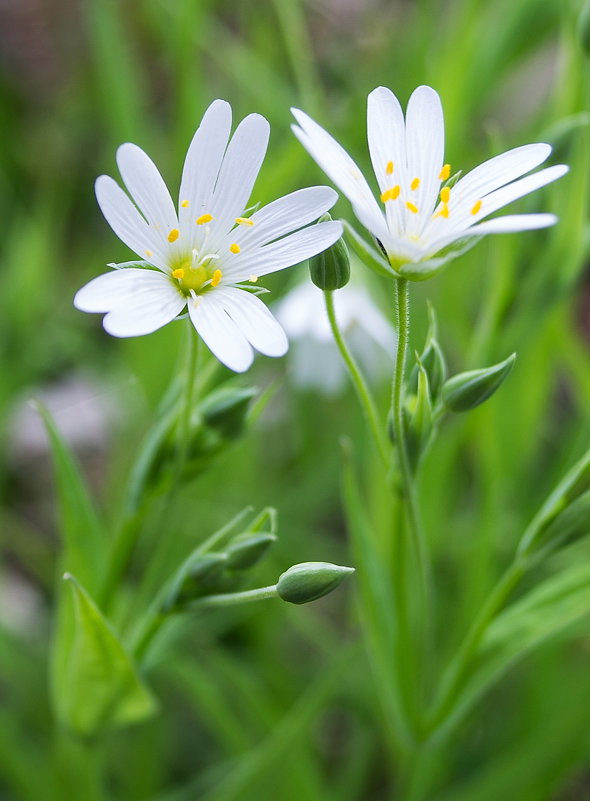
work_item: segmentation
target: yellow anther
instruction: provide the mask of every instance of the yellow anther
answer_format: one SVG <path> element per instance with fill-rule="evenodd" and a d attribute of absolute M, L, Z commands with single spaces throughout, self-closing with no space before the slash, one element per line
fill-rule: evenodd
<path fill-rule="evenodd" d="M 442 203 L 448 203 L 450 198 L 450 188 L 448 187 L 443 187 L 440 192 L 440 199 Z"/>
<path fill-rule="evenodd" d="M 392 161 L 388 161 L 386 167 L 386 173 L 387 175 L 391 175 L 393 173 L 394 169 L 394 162 Z"/>
<path fill-rule="evenodd" d="M 181 268 L 179 268 L 172 271 L 172 277 L 179 280 L 183 279 L 185 274 L 185 270 Z"/>
<path fill-rule="evenodd" d="M 417 190 L 420 184 L 420 179 L 417 177 L 412 180 L 410 187 L 412 191 L 413 191 Z"/>
<path fill-rule="evenodd" d="M 212 287 L 216 287 L 220 282 L 222 278 L 222 272 L 220 269 L 216 269 L 213 274 L 213 275 L 211 279 L 211 285 Z"/>
<path fill-rule="evenodd" d="M 230 251 L 235 254 L 239 254 L 241 250 L 240 246 L 236 243 L 232 243 L 229 248 Z"/>
<path fill-rule="evenodd" d="M 203 214 L 196 220 L 196 224 L 201 225 L 210 222 L 213 218 L 211 214 Z"/>
<path fill-rule="evenodd" d="M 239 225 L 253 226 L 254 225 L 254 221 L 248 218 L 240 217 L 235 218 L 235 222 Z"/>
<path fill-rule="evenodd" d="M 258 276 L 253 274 L 252 274 L 248 277 L 248 281 L 252 283 L 256 283 L 258 280 Z"/>
<path fill-rule="evenodd" d="M 476 215 L 480 210 L 482 206 L 482 201 L 480 198 L 474 205 L 471 210 L 471 215 Z"/>
<path fill-rule="evenodd" d="M 172 243 L 178 239 L 179 235 L 179 230 L 175 228 L 170 231 L 167 238 L 170 243 Z"/>
<path fill-rule="evenodd" d="M 401 189 L 398 184 L 382 193 L 380 197 L 381 201 L 384 203 L 390 200 L 395 200 L 399 196 Z"/>
<path fill-rule="evenodd" d="M 152 253 L 150 250 L 146 250 L 145 253 L 145 255 L 149 258 L 151 258 L 153 254 Z"/>
<path fill-rule="evenodd" d="M 442 181 L 446 181 L 450 177 L 451 171 L 451 165 L 449 164 L 445 164 L 442 168 L 439 175 L 439 180 Z"/>
<path fill-rule="evenodd" d="M 407 202 L 406 203 L 406 208 L 411 212 L 415 214 L 419 211 L 417 206 L 413 203 L 409 201 Z"/>
<path fill-rule="evenodd" d="M 182 201 L 180 205 L 182 206 L 180 207 L 187 208 L 189 205 L 189 201 L 185 199 L 185 200 Z"/>
<path fill-rule="evenodd" d="M 447 203 L 443 202 L 441 209 L 433 216 L 435 217 L 439 217 L 448 218 L 449 216 L 449 209 Z"/>

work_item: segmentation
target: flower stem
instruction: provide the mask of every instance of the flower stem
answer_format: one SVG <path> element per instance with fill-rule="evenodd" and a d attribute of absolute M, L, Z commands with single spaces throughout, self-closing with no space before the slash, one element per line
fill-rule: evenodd
<path fill-rule="evenodd" d="M 421 583 L 423 614 L 427 614 L 429 599 L 430 571 L 425 539 L 422 529 L 412 473 L 408 455 L 403 414 L 403 397 L 406 361 L 409 342 L 410 324 L 409 284 L 407 279 L 398 279 L 395 283 L 395 313 L 398 338 L 391 397 L 391 416 L 401 478 L 402 488 L 413 548 Z"/>
<path fill-rule="evenodd" d="M 337 321 L 334 306 L 333 291 L 326 290 L 324 293 L 325 305 L 330 326 L 337 346 L 349 372 L 379 453 L 385 465 L 389 466 L 389 450 L 379 419 L 374 400 L 363 376 L 344 340 Z"/>
<path fill-rule="evenodd" d="M 238 605 L 251 602 L 279 597 L 276 585 L 270 585 L 265 587 L 239 592 L 206 596 L 190 604 L 186 611 L 197 611 L 204 608 L 218 608 Z"/>

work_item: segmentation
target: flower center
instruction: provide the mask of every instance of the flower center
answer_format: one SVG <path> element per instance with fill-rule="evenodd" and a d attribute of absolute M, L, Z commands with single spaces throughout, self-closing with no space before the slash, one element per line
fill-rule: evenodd
<path fill-rule="evenodd" d="M 216 254 L 208 254 L 199 260 L 197 252 L 193 252 L 192 256 L 180 257 L 173 266 L 171 274 L 174 283 L 187 298 L 192 293 L 200 293 L 219 284 L 222 274 L 217 265 L 218 258 Z"/>

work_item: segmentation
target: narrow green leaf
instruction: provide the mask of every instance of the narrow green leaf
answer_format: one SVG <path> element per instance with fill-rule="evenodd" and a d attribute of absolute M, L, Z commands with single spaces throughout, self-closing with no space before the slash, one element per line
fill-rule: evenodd
<path fill-rule="evenodd" d="M 522 598 L 512 604 L 491 623 L 480 645 L 474 666 L 463 688 L 461 699 L 446 723 L 455 722 L 514 664 L 530 651 L 551 639 L 565 634 L 572 625 L 590 614 L 590 564 L 576 564 L 545 580 Z"/>
<path fill-rule="evenodd" d="M 152 715 L 156 709 L 156 703 L 149 691 L 142 682 L 131 660 L 119 638 L 86 591 L 71 574 L 63 576 L 69 582 L 74 603 L 74 631 L 69 650 L 63 659 L 64 673 L 60 676 L 57 704 L 58 715 L 63 723 L 78 734 L 89 736 L 110 728 L 138 722 Z"/>

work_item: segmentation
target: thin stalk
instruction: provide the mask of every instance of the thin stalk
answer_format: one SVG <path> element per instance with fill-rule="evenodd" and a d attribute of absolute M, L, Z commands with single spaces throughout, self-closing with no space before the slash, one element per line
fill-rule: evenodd
<path fill-rule="evenodd" d="M 339 328 L 335 313 L 333 291 L 325 290 L 324 294 L 326 311 L 334 339 L 348 370 L 362 407 L 379 453 L 385 465 L 389 466 L 390 459 L 389 450 L 384 434 L 379 422 L 379 417 L 373 397 L 361 372 L 346 344 Z"/>
<path fill-rule="evenodd" d="M 427 617 L 429 601 L 430 571 L 425 539 L 422 529 L 414 483 L 407 448 L 403 412 L 403 394 L 410 328 L 409 282 L 405 279 L 398 279 L 395 283 L 395 314 L 398 338 L 391 396 L 391 416 L 400 472 L 402 487 L 410 533 L 420 579 L 423 607 L 423 612 Z"/>
<path fill-rule="evenodd" d="M 262 600 L 272 599 L 278 597 L 277 585 L 270 585 L 265 587 L 239 592 L 206 596 L 192 603 L 187 607 L 187 611 L 197 611 L 204 608 L 216 608 L 232 606 Z"/>
<path fill-rule="evenodd" d="M 110 561 L 107 567 L 98 598 L 99 605 L 104 608 L 108 603 L 132 559 L 141 530 L 142 518 L 142 503 L 141 490 L 136 485 L 141 484 L 143 465 L 139 465 L 140 477 L 133 476 L 131 483 L 133 489 L 124 518 L 117 532 L 111 553 Z M 178 433 L 175 464 L 169 490 L 169 500 L 171 498 L 182 472 L 188 451 L 191 413 L 195 394 L 195 387 L 199 353 L 198 342 L 193 326 L 188 325 L 187 362 L 184 386 L 184 400 Z M 164 419 L 161 424 L 167 428 L 168 422 Z"/>

